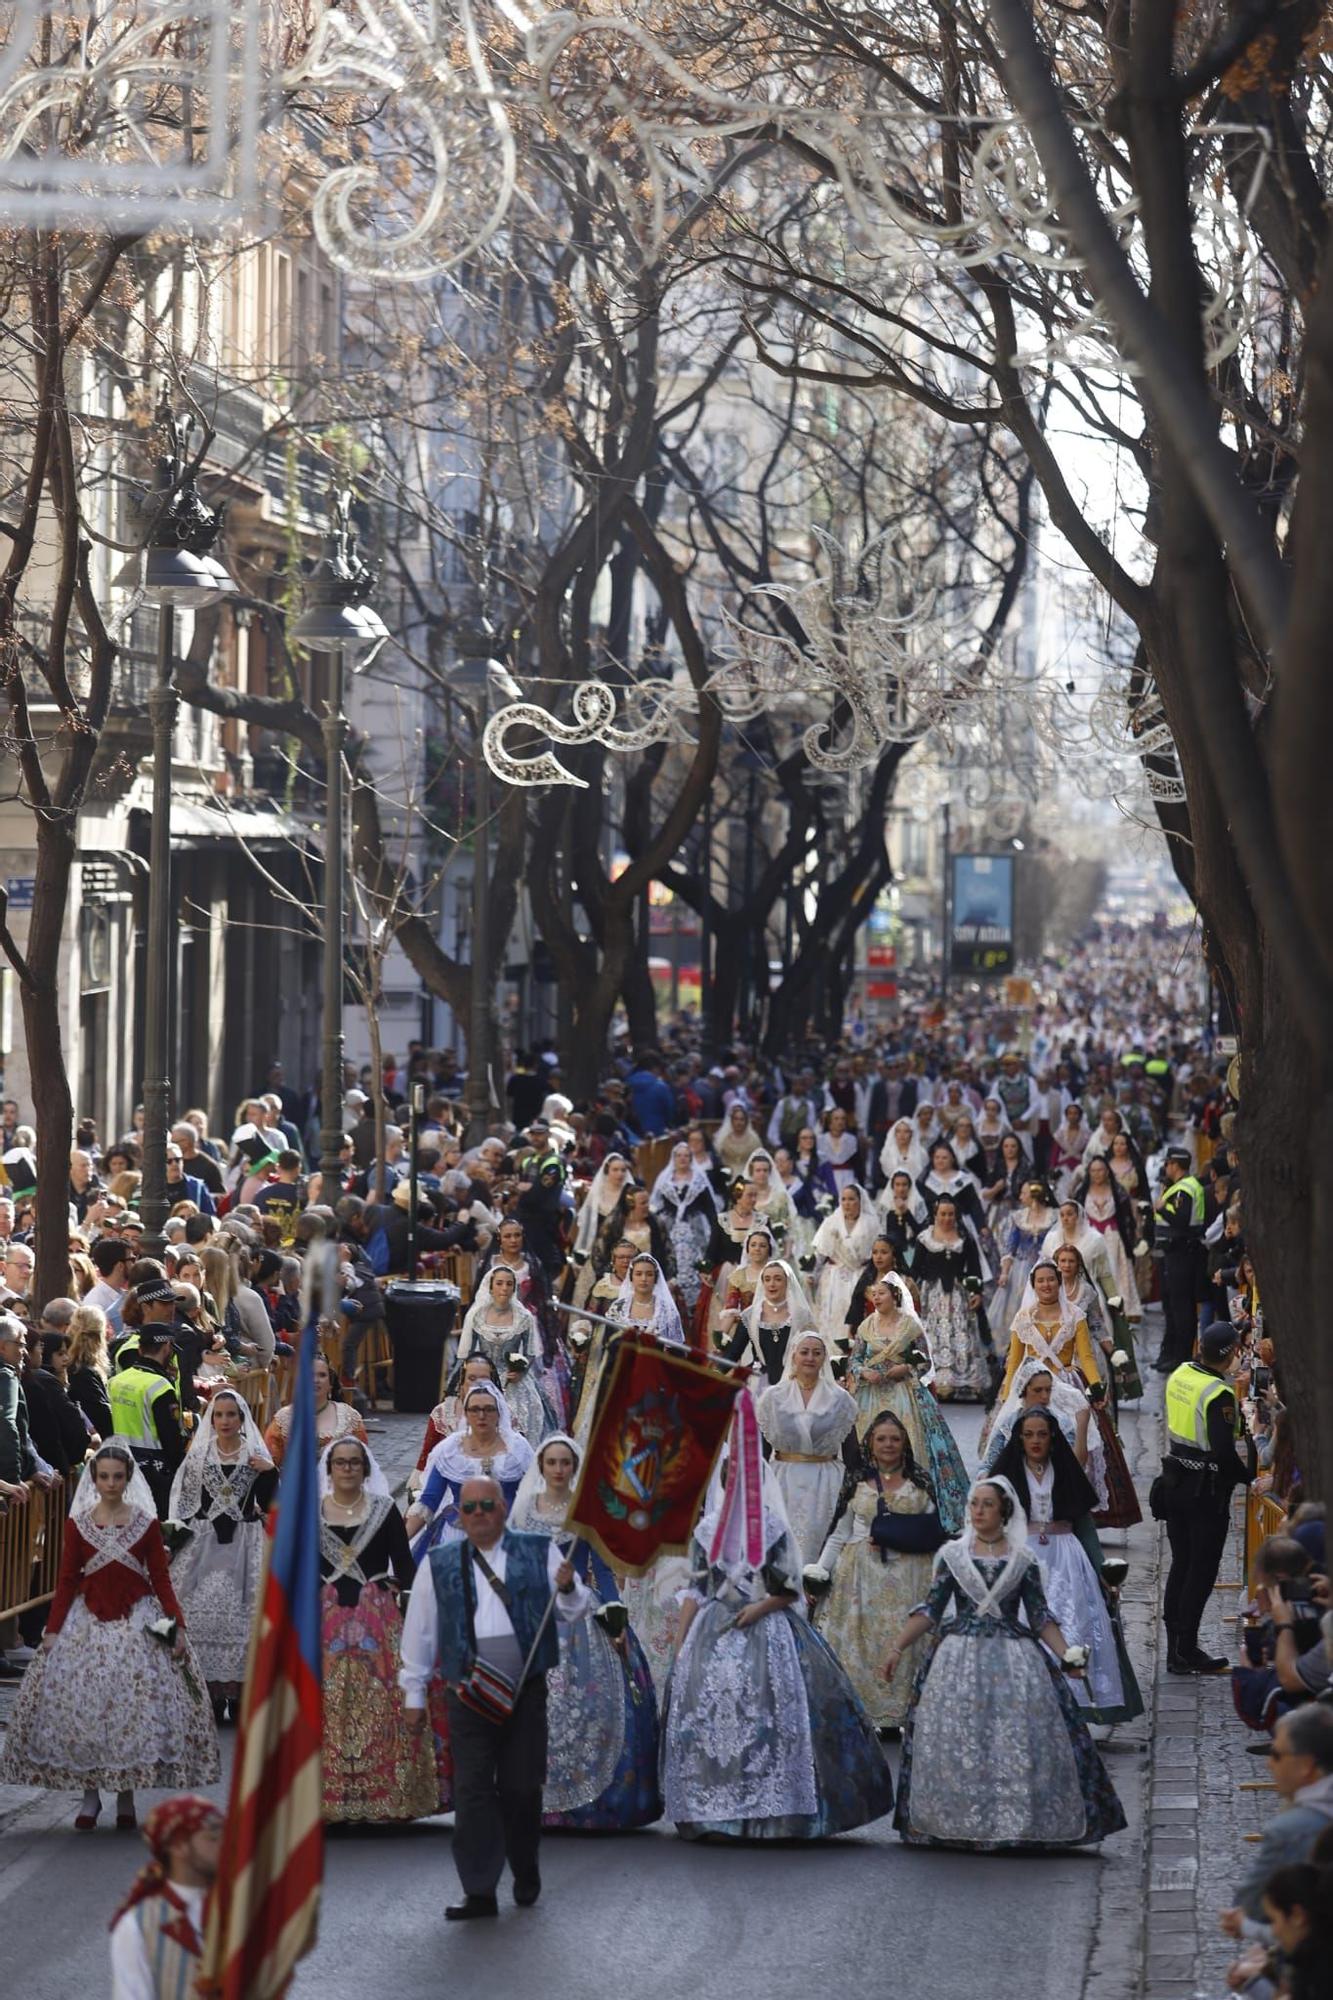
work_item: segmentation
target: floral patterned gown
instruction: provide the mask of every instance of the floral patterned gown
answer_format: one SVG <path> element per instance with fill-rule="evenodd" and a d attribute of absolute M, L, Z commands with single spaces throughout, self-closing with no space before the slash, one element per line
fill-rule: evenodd
<path fill-rule="evenodd" d="M 271 1502 L 277 1481 L 276 1470 L 258 1471 L 239 1455 L 235 1461 L 208 1460 L 203 1471 L 198 1512 L 184 1524 L 192 1532 L 171 1558 L 171 1577 L 208 1683 L 225 1687 L 243 1683 L 252 1622 L 262 1579 L 264 1552 L 263 1513 Z"/>
<path fill-rule="evenodd" d="M 929 1366 L 925 1332 L 915 1318 L 903 1315 L 887 1339 L 880 1334 L 877 1318 L 873 1313 L 860 1324 L 850 1353 L 847 1384 L 858 1405 L 857 1434 L 862 1440 L 875 1417 L 887 1411 L 898 1417 L 906 1429 L 917 1465 L 928 1475 L 935 1493 L 941 1523 L 947 1533 L 956 1534 L 963 1525 L 969 1481 L 962 1456 L 934 1395 L 921 1378 L 916 1363 L 907 1378 L 888 1380 L 889 1369 L 906 1364 L 915 1345 L 923 1368 Z"/>
<path fill-rule="evenodd" d="M 218 1741 L 200 1664 L 188 1639 L 182 1660 L 147 1629 L 162 1615 L 185 1622 L 170 1581 L 165 1550 L 157 1518 L 133 1510 L 126 1521 L 103 1528 L 92 1517 L 66 1523 L 60 1574 L 46 1626 L 56 1643 L 36 1652 L 25 1673 L 0 1757 L 0 1783 L 72 1790 L 194 1789 L 218 1780 L 220 1769 Z"/>
<path fill-rule="evenodd" d="M 612 1571 L 582 1542 L 574 1550 L 575 1571 L 593 1590 L 598 1601 L 589 1617 L 559 1624 L 560 1664 L 547 1675 L 548 1754 L 542 1825 L 587 1830 L 623 1830 L 650 1825 L 663 1815 L 658 1780 L 658 1708 L 650 1665 L 631 1626 L 627 1626 L 618 1647 L 596 1615 L 597 1608 L 620 1601 Z M 527 1532 L 558 1534 L 559 1524 L 534 1508 L 523 1517 Z"/>
<path fill-rule="evenodd" d="M 861 1481 L 819 1556 L 818 1567 L 832 1577 L 829 1593 L 816 1612 L 816 1622 L 843 1665 L 872 1722 L 879 1728 L 899 1727 L 905 1718 L 914 1677 L 927 1644 L 925 1636 L 907 1649 L 891 1680 L 886 1683 L 881 1670 L 895 1635 L 930 1584 L 932 1556 L 879 1549 L 871 1539 L 870 1526 L 881 1506 L 894 1513 L 915 1515 L 931 1512 L 931 1496 L 917 1485 L 905 1482 L 898 1491 L 881 1495 L 874 1481 Z"/>
<path fill-rule="evenodd" d="M 433 1737 L 414 1736 L 406 1726 L 399 1680 L 402 1624 L 396 1589 L 410 1589 L 415 1572 L 403 1519 L 390 1499 L 370 1496 L 364 1521 L 346 1525 L 320 1520 L 320 1556 L 323 1675 L 323 1820 L 385 1822 L 433 1815 L 452 1806 L 451 1772 L 441 1682 L 432 1682 L 428 1704 Z"/>
<path fill-rule="evenodd" d="M 662 1723 L 662 1785 L 666 1814 L 684 1835 L 755 1839 L 820 1838 L 870 1823 L 892 1810 L 892 1780 L 870 1720 L 831 1648 L 794 1604 L 738 1629 L 734 1618 L 744 1605 L 785 1589 L 799 1593 L 801 1564 L 785 1530 L 770 1542 L 763 1570 L 713 1568 L 696 1538 L 690 1590 L 699 1607 L 671 1672 Z"/>
<path fill-rule="evenodd" d="M 908 1844 L 932 1844 L 979 1849 L 1045 1847 L 1095 1843 L 1127 1825 L 1122 1807 L 1065 1677 L 1035 1635 L 1051 1620 L 1038 1564 L 1027 1549 L 990 1614 L 971 1596 L 950 1565 L 956 1542 L 940 1551 L 930 1591 L 921 1606 L 939 1635 L 916 1680 L 904 1740 L 895 1824 Z M 974 1568 L 988 1593 L 1002 1582 L 1004 1560 L 977 1557 Z"/>

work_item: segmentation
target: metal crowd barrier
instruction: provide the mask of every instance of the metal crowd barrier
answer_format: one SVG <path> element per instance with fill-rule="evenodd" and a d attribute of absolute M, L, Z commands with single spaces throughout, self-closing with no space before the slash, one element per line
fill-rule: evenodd
<path fill-rule="evenodd" d="M 6 1619 L 51 1601 L 58 1581 L 66 1519 L 78 1473 L 58 1481 L 48 1492 L 32 1485 L 27 1503 L 4 1502 L 0 1514 L 0 1619 Z"/>

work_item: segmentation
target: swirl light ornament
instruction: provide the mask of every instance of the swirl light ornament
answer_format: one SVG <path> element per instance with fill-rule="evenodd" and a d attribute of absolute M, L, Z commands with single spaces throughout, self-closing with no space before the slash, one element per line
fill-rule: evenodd
<path fill-rule="evenodd" d="M 214 231 L 248 216 L 257 198 L 262 133 L 272 101 L 274 80 L 264 58 L 260 0 L 111 0 L 96 9 L 70 11 L 39 0 L 0 0 L 0 204 L 10 226 L 140 230 L 165 227 L 189 234 Z"/>

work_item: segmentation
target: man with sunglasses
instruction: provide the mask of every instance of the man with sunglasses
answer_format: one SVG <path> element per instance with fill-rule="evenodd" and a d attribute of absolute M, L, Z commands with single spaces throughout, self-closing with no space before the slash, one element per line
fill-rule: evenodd
<path fill-rule="evenodd" d="M 1269 1766 L 1282 1807 L 1268 1822 L 1250 1868 L 1237 1887 L 1235 1906 L 1221 1913 L 1221 1928 L 1234 1938 L 1253 1934 L 1263 1922 L 1262 1893 L 1268 1878 L 1280 1867 L 1308 1860 L 1315 1842 L 1333 1825 L 1333 1710 L 1312 1703 L 1279 1719 L 1268 1751 Z"/>
<path fill-rule="evenodd" d="M 446 1692 L 455 1791 L 453 1855 L 465 1897 L 445 1910 L 450 1921 L 498 1915 L 496 1889 L 506 1860 L 512 1869 L 515 1903 L 530 1907 L 540 1895 L 538 1856 L 547 1749 L 546 1674 L 559 1663 L 559 1645 L 553 1617 L 572 1622 L 587 1614 L 592 1599 L 553 1538 L 508 1530 L 504 1493 L 496 1480 L 480 1476 L 463 1481 L 458 1501 L 463 1539 L 435 1548 L 421 1566 L 411 1593 L 402 1636 L 400 1680 L 410 1729 L 425 1729 L 428 1685 L 438 1661 Z M 508 1714 L 485 1713 L 475 1700 L 474 1675 L 479 1671 L 515 1691 Z"/>

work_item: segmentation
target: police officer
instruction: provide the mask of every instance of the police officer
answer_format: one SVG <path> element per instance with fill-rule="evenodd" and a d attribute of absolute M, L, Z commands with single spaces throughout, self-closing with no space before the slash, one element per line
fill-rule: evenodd
<path fill-rule="evenodd" d="M 1214 1586 L 1229 1527 L 1233 1489 L 1255 1477 L 1254 1443 L 1246 1437 L 1241 1458 L 1242 1429 L 1238 1397 L 1228 1380 L 1240 1337 L 1230 1322 L 1216 1320 L 1199 1335 L 1198 1356 L 1174 1370 L 1165 1387 L 1168 1453 L 1150 1499 L 1154 1516 L 1165 1521 L 1171 1557 L 1162 1606 L 1168 1639 L 1168 1672 L 1178 1675 L 1226 1672 L 1228 1661 L 1202 1653 L 1197 1640 L 1202 1613 Z"/>
<path fill-rule="evenodd" d="M 137 1285 L 130 1296 L 143 1314 L 134 1351 L 108 1382 L 108 1395 L 115 1433 L 128 1442 L 152 1492 L 161 1518 L 166 1516 L 173 1474 L 185 1455 L 186 1446 L 173 1361 L 175 1343 L 171 1329 L 177 1301 L 170 1282 L 163 1276 Z"/>
<path fill-rule="evenodd" d="M 1193 1171 L 1189 1151 L 1173 1148 L 1167 1151 L 1164 1173 L 1166 1185 L 1155 1206 L 1162 1225 L 1163 1261 L 1162 1296 L 1165 1325 L 1160 1353 L 1153 1367 L 1163 1374 L 1187 1362 L 1194 1348 L 1204 1257 L 1205 1194 Z"/>

